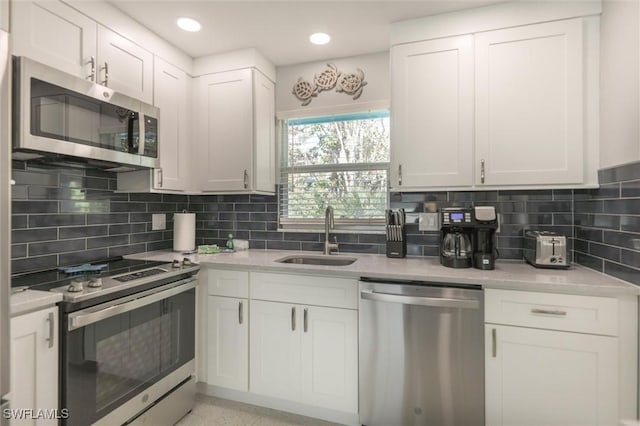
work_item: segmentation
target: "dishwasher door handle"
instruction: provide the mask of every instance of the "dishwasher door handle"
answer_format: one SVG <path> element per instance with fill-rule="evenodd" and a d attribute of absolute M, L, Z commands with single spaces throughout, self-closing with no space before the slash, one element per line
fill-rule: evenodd
<path fill-rule="evenodd" d="M 365 290 L 360 293 L 362 299 L 384 302 L 436 307 L 447 308 L 478 309 L 480 308 L 480 301 L 471 299 L 459 299 L 432 297 L 426 297 L 399 295 Z"/>

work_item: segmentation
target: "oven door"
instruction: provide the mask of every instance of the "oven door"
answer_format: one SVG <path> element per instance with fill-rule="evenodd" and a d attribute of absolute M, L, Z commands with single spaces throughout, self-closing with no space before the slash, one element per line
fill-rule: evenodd
<path fill-rule="evenodd" d="M 121 424 L 137 414 L 142 407 L 126 403 L 140 393 L 151 394 L 151 398 L 141 398 L 144 403 L 152 404 L 158 391 L 154 387 L 162 386 L 167 392 L 189 377 L 193 372 L 195 345 L 195 279 L 188 279 L 72 313 L 63 315 L 63 332 L 61 362 L 61 407 L 69 410 L 68 425 L 86 425 L 107 419 L 114 424 Z"/>

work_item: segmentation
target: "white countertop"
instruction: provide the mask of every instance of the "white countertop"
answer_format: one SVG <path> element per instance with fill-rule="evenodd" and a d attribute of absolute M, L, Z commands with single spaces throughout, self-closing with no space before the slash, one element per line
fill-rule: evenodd
<path fill-rule="evenodd" d="M 62 300 L 62 294 L 53 292 L 32 290 L 26 290 L 10 295 L 10 304 L 11 316 L 17 316 L 25 313 L 42 309 L 54 305 Z"/>
<path fill-rule="evenodd" d="M 477 284 L 487 288 L 557 292 L 562 293 L 612 296 L 629 295 L 640 295 L 640 287 L 616 278 L 579 265 L 572 265 L 569 270 L 551 269 L 540 269 L 521 262 L 497 262 L 495 270 L 485 271 L 472 268 L 456 269 L 445 267 L 439 264 L 438 258 L 428 257 L 414 257 L 399 259 L 378 255 L 347 253 L 331 256 L 354 257 L 359 259 L 351 265 L 343 266 L 304 265 L 279 263 L 274 261 L 289 255 L 319 255 L 320 253 L 310 252 L 275 250 L 249 250 L 230 253 L 185 256 L 180 253 L 168 251 L 157 251 L 125 256 L 131 258 L 164 261 L 180 260 L 186 257 L 205 266 L 261 271 L 282 272 L 357 278 L 364 277 L 387 279 L 417 280 L 444 283 Z"/>

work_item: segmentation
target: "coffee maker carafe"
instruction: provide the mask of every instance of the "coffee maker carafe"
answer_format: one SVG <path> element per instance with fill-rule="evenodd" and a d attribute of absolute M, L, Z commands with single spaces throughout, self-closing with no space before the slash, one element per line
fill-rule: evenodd
<path fill-rule="evenodd" d="M 448 208 L 440 211 L 441 226 L 440 235 L 440 263 L 444 266 L 455 268 L 468 268 L 472 266 L 473 260 L 473 249 L 472 240 L 473 228 L 471 227 L 472 221 L 472 211 L 469 209 Z"/>

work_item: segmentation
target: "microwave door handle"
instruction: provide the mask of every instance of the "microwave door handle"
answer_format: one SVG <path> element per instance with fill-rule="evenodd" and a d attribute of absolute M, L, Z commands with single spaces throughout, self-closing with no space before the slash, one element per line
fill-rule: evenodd
<path fill-rule="evenodd" d="M 157 292 L 150 295 L 119 304 L 113 305 L 97 311 L 83 313 L 82 311 L 69 316 L 68 330 L 71 331 L 123 313 L 131 311 L 162 300 L 197 287 L 197 280 L 193 280 L 184 284 L 162 291 Z"/>
<path fill-rule="evenodd" d="M 127 131 L 128 145 L 128 153 L 138 153 L 138 143 L 134 139 L 135 122 L 139 117 L 138 112 L 130 112 L 128 115 Z M 138 138 L 141 137 L 139 133 Z"/>

